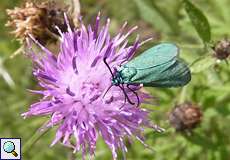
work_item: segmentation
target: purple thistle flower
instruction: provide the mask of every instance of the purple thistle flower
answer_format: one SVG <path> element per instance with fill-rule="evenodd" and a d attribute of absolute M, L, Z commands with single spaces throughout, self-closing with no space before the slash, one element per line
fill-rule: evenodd
<path fill-rule="evenodd" d="M 99 29 L 99 25 L 100 15 L 96 19 L 96 23 L 94 27 L 89 26 L 86 28 L 82 23 L 79 29 L 72 31 L 69 26 L 68 32 L 64 33 L 60 32 L 61 36 L 60 53 L 56 56 L 31 37 L 41 48 L 45 54 L 36 54 L 30 49 L 30 54 L 35 64 L 34 69 L 34 74 L 38 80 L 40 86 L 45 90 L 39 91 L 31 91 L 44 96 L 39 102 L 32 104 L 28 112 L 21 114 L 25 117 L 36 116 L 42 116 L 51 115 L 49 122 L 44 126 L 48 128 L 58 124 L 56 136 L 51 145 L 51 146 L 60 141 L 65 145 L 74 149 L 74 152 L 82 151 L 83 160 L 86 153 L 93 155 L 95 151 L 98 136 L 102 136 L 105 142 L 111 150 L 115 160 L 117 157 L 117 150 L 121 148 L 123 152 L 128 152 L 124 142 L 124 138 L 130 139 L 134 137 L 146 146 L 142 134 L 145 128 L 152 128 L 158 131 L 162 129 L 151 123 L 149 119 L 149 111 L 128 103 L 124 101 L 124 95 L 120 87 L 114 86 L 105 94 L 106 91 L 111 84 L 111 75 L 103 60 L 104 56 L 111 67 L 115 68 L 131 59 L 135 52 L 143 43 L 139 43 L 138 38 L 133 45 L 128 46 L 127 38 L 137 27 L 132 28 L 128 33 L 124 34 L 123 31 L 126 25 L 126 22 L 115 37 L 111 38 L 108 30 L 110 22 L 108 18 L 106 25 Z M 141 85 L 132 87 L 138 94 L 139 98 L 142 103 L 147 99 L 151 98 L 151 96 L 140 91 Z M 125 86 L 125 90 L 129 98 L 133 102 L 137 102 L 137 97 L 129 90 Z M 71 141 L 72 136 L 75 140 Z"/>

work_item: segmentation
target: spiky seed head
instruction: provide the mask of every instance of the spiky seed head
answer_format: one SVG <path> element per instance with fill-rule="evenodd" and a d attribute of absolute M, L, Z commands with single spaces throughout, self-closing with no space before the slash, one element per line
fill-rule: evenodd
<path fill-rule="evenodd" d="M 189 103 L 191 102 L 187 102 L 179 105 L 176 105 L 174 109 L 169 113 L 169 121 L 172 126 L 178 131 L 192 130 L 194 128 L 201 122 L 202 118 L 202 112 L 199 106 L 195 104 Z"/>
<path fill-rule="evenodd" d="M 228 58 L 230 54 L 230 41 L 227 39 L 223 39 L 216 43 L 215 47 L 214 45 L 215 56 L 217 59 L 224 60 Z"/>

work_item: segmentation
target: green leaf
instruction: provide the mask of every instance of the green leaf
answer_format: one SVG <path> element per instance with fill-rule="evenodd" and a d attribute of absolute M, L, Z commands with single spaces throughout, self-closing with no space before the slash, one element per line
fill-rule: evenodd
<path fill-rule="evenodd" d="M 193 4 L 188 0 L 184 0 L 184 6 L 187 13 L 190 19 L 198 34 L 203 41 L 204 42 L 210 42 L 211 38 L 211 31 L 209 23 L 207 19 L 201 10 L 199 9 Z"/>
<path fill-rule="evenodd" d="M 190 68 L 192 73 L 198 73 L 203 71 L 209 68 L 215 64 L 217 63 L 215 58 L 211 56 L 208 56 L 204 58 L 203 57 L 197 60 L 192 64 L 191 68 Z"/>
<path fill-rule="evenodd" d="M 167 32 L 171 30 L 170 29 L 166 22 L 165 22 L 159 14 L 159 12 L 158 12 L 152 8 L 150 7 L 152 6 L 145 1 L 141 0 L 134 0 L 135 4 L 136 4 L 141 18 L 145 21 L 149 23 L 157 29 L 163 31 L 163 32 Z"/>

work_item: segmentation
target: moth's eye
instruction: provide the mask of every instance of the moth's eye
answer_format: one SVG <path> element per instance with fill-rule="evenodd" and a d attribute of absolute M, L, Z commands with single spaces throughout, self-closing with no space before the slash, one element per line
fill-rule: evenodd
<path fill-rule="evenodd" d="M 118 84 L 119 86 L 119 82 L 118 79 L 113 79 L 112 82 L 112 84 L 117 86 Z"/>
<path fill-rule="evenodd" d="M 114 78 L 113 77 L 112 82 L 116 83 L 118 81 L 116 80 L 118 79 Z"/>

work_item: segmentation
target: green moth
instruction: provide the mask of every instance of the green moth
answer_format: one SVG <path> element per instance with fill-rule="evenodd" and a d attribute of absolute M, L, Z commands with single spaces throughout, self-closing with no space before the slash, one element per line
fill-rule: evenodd
<path fill-rule="evenodd" d="M 189 69 L 187 65 L 182 60 L 178 58 L 179 49 L 176 45 L 169 43 L 163 43 L 149 49 L 144 52 L 139 56 L 130 61 L 121 67 L 115 74 L 112 79 L 112 84 L 116 86 L 122 84 L 143 84 L 144 86 L 157 87 L 177 87 L 185 85 L 191 80 L 191 74 Z"/>
<path fill-rule="evenodd" d="M 179 52 L 179 48 L 175 45 L 171 43 L 162 43 L 151 48 L 147 50 L 140 55 L 135 58 L 127 63 L 121 66 L 122 67 L 113 74 L 111 70 L 106 62 L 106 59 L 103 60 L 109 69 L 112 75 L 112 85 L 119 86 L 124 92 L 124 88 L 120 87 L 125 84 L 129 85 L 142 84 L 149 87 L 178 87 L 186 85 L 191 79 L 191 75 L 190 70 L 184 61 L 178 57 Z"/>

